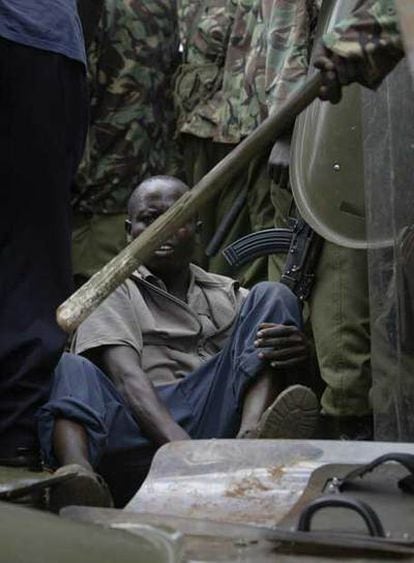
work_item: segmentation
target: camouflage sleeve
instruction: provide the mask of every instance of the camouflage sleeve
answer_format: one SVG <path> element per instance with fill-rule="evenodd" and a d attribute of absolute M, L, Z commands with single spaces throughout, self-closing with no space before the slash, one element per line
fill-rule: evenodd
<path fill-rule="evenodd" d="M 326 48 L 333 53 L 347 59 L 361 59 L 364 63 L 361 67 L 362 76 L 361 83 L 368 87 L 375 88 L 380 84 L 383 79 L 394 67 L 404 55 L 401 36 L 399 30 L 397 13 L 394 0 L 359 0 L 350 17 L 337 25 L 332 31 L 323 37 L 323 42 Z"/>
<path fill-rule="evenodd" d="M 298 88 L 303 84 L 306 79 L 316 24 L 319 16 L 320 0 L 287 0 L 283 2 L 277 2 L 273 0 L 263 4 L 269 9 L 264 15 L 265 19 L 267 44 L 266 61 L 266 100 L 270 112 L 274 111 Z"/>

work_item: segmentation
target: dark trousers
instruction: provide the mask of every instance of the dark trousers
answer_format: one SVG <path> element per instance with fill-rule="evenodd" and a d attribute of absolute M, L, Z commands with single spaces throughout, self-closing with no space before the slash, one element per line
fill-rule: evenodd
<path fill-rule="evenodd" d="M 265 322 L 302 326 L 301 309 L 297 299 L 287 287 L 281 284 L 264 282 L 255 286 L 245 301 L 236 321 L 231 335 L 222 351 L 214 356 L 177 384 L 166 385 L 157 388 L 159 396 L 166 405 L 173 418 L 195 439 L 224 438 L 234 438 L 240 426 L 243 397 L 248 386 L 264 366 L 254 345 L 259 324 Z M 89 458 L 92 464 L 107 480 L 118 505 L 125 503 L 136 490 L 147 472 L 156 449 L 149 439 L 144 435 L 129 408 L 108 378 L 88 360 L 79 356 L 65 354 L 56 369 L 53 389 L 49 402 L 39 411 L 39 433 L 43 453 L 46 463 L 51 466 L 57 466 L 53 453 L 53 431 L 55 418 L 64 418 L 76 421 L 86 428 L 88 436 Z"/>
<path fill-rule="evenodd" d="M 64 346 L 65 336 L 55 321 L 55 308 L 71 293 L 70 234 L 70 185 L 82 154 L 87 124 L 87 98 L 85 70 L 82 64 L 62 56 L 0 39 L 0 398 L 0 456 L 14 455 L 17 447 L 31 447 L 37 443 L 35 412 L 46 401 L 50 391 L 51 378 Z"/>

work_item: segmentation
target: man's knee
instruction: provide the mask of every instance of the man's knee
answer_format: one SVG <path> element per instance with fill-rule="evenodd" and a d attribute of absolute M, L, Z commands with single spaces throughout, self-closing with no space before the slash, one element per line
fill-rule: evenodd
<path fill-rule="evenodd" d="M 69 386 L 73 385 L 77 386 L 79 383 L 83 385 L 94 382 L 98 380 L 105 380 L 105 375 L 91 361 L 81 356 L 69 353 L 64 353 L 55 369 L 54 376 L 54 388 L 57 385 L 65 384 Z"/>
<path fill-rule="evenodd" d="M 264 282 L 260 282 L 253 287 L 249 295 L 257 299 L 269 299 L 273 301 L 282 301 L 285 305 L 296 307 L 299 305 L 297 297 L 295 295 L 286 285 L 279 282 L 271 282 L 268 281 Z"/>
<path fill-rule="evenodd" d="M 285 285 L 278 282 L 261 282 L 254 286 L 245 302 L 244 309 L 241 316 L 244 317 L 250 312 L 254 310 L 258 316 L 267 317 L 269 318 L 260 322 L 270 322 L 282 324 L 293 324 L 301 328 L 303 324 L 301 305 L 293 292 Z"/>

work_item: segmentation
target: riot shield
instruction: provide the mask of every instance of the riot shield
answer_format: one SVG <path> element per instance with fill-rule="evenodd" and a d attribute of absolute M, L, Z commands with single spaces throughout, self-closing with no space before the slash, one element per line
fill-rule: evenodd
<path fill-rule="evenodd" d="M 363 167 L 360 99 L 362 87 L 356 84 L 344 89 L 341 103 L 336 106 L 317 100 L 297 118 L 292 145 L 292 162 L 290 170 L 291 185 L 296 204 L 302 216 L 311 227 L 325 239 L 336 244 L 352 248 L 366 248 L 365 216 L 363 183 L 364 179 Z M 354 0 L 344 1 L 324 0 L 321 10 L 315 40 L 315 46 L 323 34 L 329 32 L 338 22 L 347 17 L 357 2 Z M 311 64 L 310 75 L 316 72 Z"/>
<path fill-rule="evenodd" d="M 407 59 L 404 59 L 388 77 L 376 93 L 366 90 L 362 91 L 362 115 L 368 250 L 370 290 L 372 376 L 372 401 L 375 419 L 375 437 L 381 440 L 410 441 L 414 440 L 414 189 L 414 92 Z"/>

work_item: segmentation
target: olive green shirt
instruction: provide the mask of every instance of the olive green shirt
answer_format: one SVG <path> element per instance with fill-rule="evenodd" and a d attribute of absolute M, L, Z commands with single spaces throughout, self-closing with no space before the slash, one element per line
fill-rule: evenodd
<path fill-rule="evenodd" d="M 209 273 L 194 265 L 190 265 L 191 277 L 186 303 L 168 293 L 164 284 L 144 267 L 140 267 L 129 279 L 112 293 L 80 326 L 73 341 L 72 347 L 74 352 L 81 354 L 98 347 L 119 345 L 132 347 L 137 353 L 140 359 L 142 369 L 154 385 L 159 385 L 176 382 L 199 367 L 204 362 L 220 351 L 229 335 L 236 316 L 248 292 L 232 279 Z"/>

